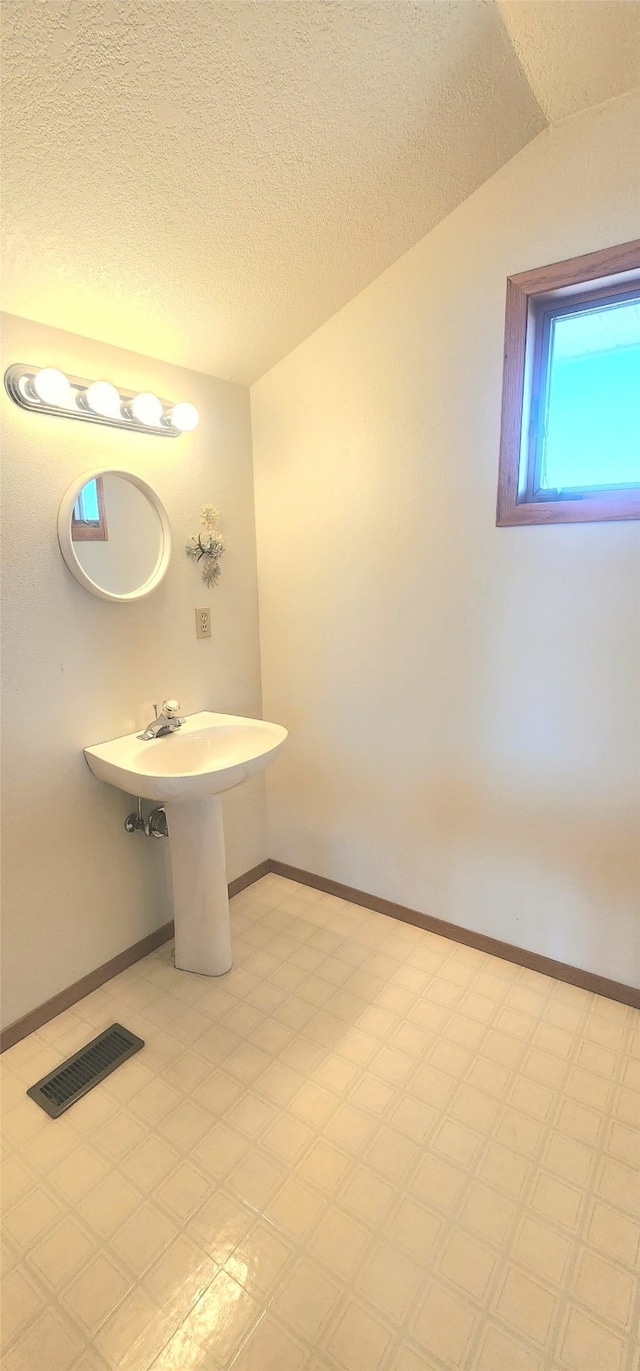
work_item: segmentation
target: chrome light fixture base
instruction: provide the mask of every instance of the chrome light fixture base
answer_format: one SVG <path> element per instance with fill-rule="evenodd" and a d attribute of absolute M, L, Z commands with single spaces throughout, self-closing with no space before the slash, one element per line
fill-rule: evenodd
<path fill-rule="evenodd" d="M 175 406 L 173 402 L 158 397 L 161 401 L 165 413 L 158 424 L 148 425 L 135 420 L 130 405 L 140 392 L 117 388 L 121 407 L 120 415 L 108 416 L 91 411 L 84 396 L 93 382 L 89 379 L 64 373 L 71 389 L 69 405 L 55 405 L 41 400 L 31 393 L 31 382 L 42 368 L 27 364 L 14 363 L 9 366 L 4 377 L 5 389 L 12 400 L 22 408 L 37 413 L 44 413 L 64 418 L 110 426 L 119 429 L 173 438 L 181 436 L 182 430 L 174 426 L 167 416 Z"/>

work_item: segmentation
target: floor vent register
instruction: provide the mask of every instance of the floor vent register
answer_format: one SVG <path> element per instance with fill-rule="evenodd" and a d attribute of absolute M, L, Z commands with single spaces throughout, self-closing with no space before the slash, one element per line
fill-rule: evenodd
<path fill-rule="evenodd" d="M 57 1118 L 110 1074 L 123 1062 L 132 1056 L 144 1046 L 144 1041 L 118 1023 L 114 1023 L 85 1046 L 27 1090 L 27 1094 L 52 1118 Z"/>

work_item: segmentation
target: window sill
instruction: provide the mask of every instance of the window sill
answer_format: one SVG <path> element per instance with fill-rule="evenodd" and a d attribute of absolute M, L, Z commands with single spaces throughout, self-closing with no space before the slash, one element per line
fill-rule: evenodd
<path fill-rule="evenodd" d="M 496 523 L 497 527 L 520 526 L 531 524 L 577 523 L 601 521 L 640 520 L 640 490 L 634 490 L 612 497 L 586 496 L 581 499 L 533 501 L 514 504 L 499 497 Z"/>

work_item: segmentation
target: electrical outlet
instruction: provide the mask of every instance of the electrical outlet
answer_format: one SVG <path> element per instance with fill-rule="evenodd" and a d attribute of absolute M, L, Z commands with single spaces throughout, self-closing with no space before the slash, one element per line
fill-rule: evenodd
<path fill-rule="evenodd" d="M 196 629 L 196 638 L 202 639 L 211 637 L 211 630 L 210 611 L 209 607 L 201 607 L 195 609 Z"/>

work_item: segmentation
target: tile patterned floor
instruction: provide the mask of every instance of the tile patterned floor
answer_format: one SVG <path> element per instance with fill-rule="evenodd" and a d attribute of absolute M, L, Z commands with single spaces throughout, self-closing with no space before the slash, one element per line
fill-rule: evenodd
<path fill-rule="evenodd" d="M 637 1371 L 634 1284 L 640 1237 L 640 1017 L 633 1010 L 271 875 L 233 900 L 235 966 L 220 982 L 176 972 L 166 945 L 4 1055 L 3 1371 L 367 1371 Z M 25 1097 L 25 1088 L 115 1019 L 146 1038 L 147 1048 L 56 1122 Z"/>

